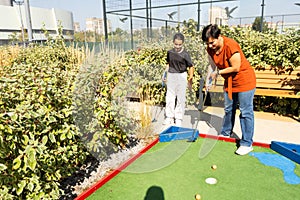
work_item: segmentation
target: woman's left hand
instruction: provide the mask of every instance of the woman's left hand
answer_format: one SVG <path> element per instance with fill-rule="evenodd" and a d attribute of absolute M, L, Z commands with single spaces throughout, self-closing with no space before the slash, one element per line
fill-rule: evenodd
<path fill-rule="evenodd" d="M 193 81 L 192 77 L 188 79 L 188 86 L 189 90 L 192 90 L 192 79 Z"/>

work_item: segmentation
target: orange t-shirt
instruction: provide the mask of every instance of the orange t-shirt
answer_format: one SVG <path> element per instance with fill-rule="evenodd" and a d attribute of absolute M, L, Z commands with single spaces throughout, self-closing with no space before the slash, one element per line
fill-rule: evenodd
<path fill-rule="evenodd" d="M 222 76 L 225 80 L 224 85 L 226 91 L 228 91 L 228 77 L 232 76 L 232 92 L 243 92 L 251 90 L 255 88 L 256 86 L 256 78 L 254 70 L 247 59 L 246 58 L 241 49 L 238 43 L 234 40 L 230 38 L 223 36 L 224 45 L 223 48 L 219 54 L 217 54 L 211 49 L 207 49 L 208 53 L 211 57 L 219 69 L 223 69 L 229 67 L 230 67 L 230 65 L 229 60 L 234 53 L 240 53 L 241 59 L 241 64 L 239 72 L 232 73 L 228 74 L 222 74 Z"/>

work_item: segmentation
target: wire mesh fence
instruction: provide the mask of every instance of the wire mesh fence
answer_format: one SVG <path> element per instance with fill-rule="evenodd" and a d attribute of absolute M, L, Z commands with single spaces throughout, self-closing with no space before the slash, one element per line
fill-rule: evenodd
<path fill-rule="evenodd" d="M 268 28 L 277 30 L 277 32 L 282 33 L 285 29 L 290 28 L 294 28 L 299 29 L 300 27 L 300 14 L 286 14 L 284 15 L 272 15 L 264 16 L 264 20 L 267 24 Z M 252 27 L 252 25 L 257 17 L 259 18 L 262 16 L 251 16 L 247 17 L 231 18 L 229 21 L 229 25 L 233 26 L 248 27 Z"/>
<path fill-rule="evenodd" d="M 217 7 L 220 10 L 228 10 L 244 6 L 239 1 L 231 0 L 213 0 L 209 1 L 183 0 L 155 0 L 157 1 L 149 0 L 107 0 L 107 13 L 110 19 L 117 17 L 120 19 L 115 22 L 114 26 L 118 26 L 127 30 L 130 35 L 129 37 L 136 33 L 133 32 L 139 31 L 140 37 L 160 39 L 170 37 L 168 33 L 168 29 L 178 27 L 184 21 L 192 19 L 198 22 L 198 29 L 207 24 L 213 21 L 211 12 L 215 12 L 213 6 Z M 264 22 L 266 22 L 269 29 L 276 29 L 279 34 L 283 32 L 285 28 L 300 27 L 300 14 L 284 14 L 280 15 L 264 16 Z M 262 16 L 233 17 L 229 16 L 225 21 L 226 16 L 223 21 L 229 22 L 223 25 L 246 27 L 251 27 L 255 21 L 256 18 L 260 18 Z M 155 36 L 153 34 L 153 30 L 158 30 Z M 262 5 L 258 5 L 259 8 Z"/>

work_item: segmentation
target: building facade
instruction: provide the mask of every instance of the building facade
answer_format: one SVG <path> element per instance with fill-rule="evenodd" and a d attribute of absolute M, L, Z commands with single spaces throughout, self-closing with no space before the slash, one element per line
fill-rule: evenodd
<path fill-rule="evenodd" d="M 216 6 L 211 6 L 213 7 L 209 9 L 209 15 L 210 23 L 220 25 L 228 25 L 228 20 L 229 20 L 227 16 L 226 11 L 224 8 Z"/>
<path fill-rule="evenodd" d="M 74 32 L 80 32 L 81 30 L 80 23 L 78 22 L 74 22 Z"/>
<path fill-rule="evenodd" d="M 101 35 L 104 35 L 104 20 L 102 18 L 98 18 L 95 17 L 91 18 L 87 18 L 86 21 L 86 31 L 94 32 Z M 111 22 L 109 19 L 107 22 L 108 30 L 108 32 L 111 32 Z"/>
<path fill-rule="evenodd" d="M 53 8 L 51 9 L 47 9 L 34 7 L 30 7 L 30 12 L 32 28 L 32 41 L 43 41 L 47 39 L 44 33 L 46 29 L 49 35 L 49 36 L 55 38 L 59 33 L 59 28 L 62 27 L 63 37 L 67 40 L 72 40 L 74 36 L 74 27 L 73 16 L 72 12 L 67 11 Z M 28 28 L 28 24 L 27 24 L 25 8 L 24 4 L 18 4 L 20 5 L 12 4 L 11 0 L 5 1 L 1 0 L 0 3 L 0 10 L 1 16 L 6 16 L 0 18 L 0 45 L 7 44 L 11 42 L 13 36 L 16 36 L 21 39 L 22 34 L 25 41 L 28 40 L 24 35 L 24 34 Z"/>
<path fill-rule="evenodd" d="M 13 0 L 0 0 L 0 5 L 9 6 L 13 6 Z"/>

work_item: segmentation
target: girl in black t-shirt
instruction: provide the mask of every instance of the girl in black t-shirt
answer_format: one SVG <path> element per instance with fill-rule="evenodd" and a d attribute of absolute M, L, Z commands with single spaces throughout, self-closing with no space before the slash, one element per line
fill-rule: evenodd
<path fill-rule="evenodd" d="M 186 95 L 186 88 L 188 83 L 190 89 L 192 85 L 192 80 L 194 72 L 194 68 L 189 53 L 185 50 L 183 46 L 184 40 L 184 36 L 180 33 L 176 33 L 173 38 L 174 48 L 167 52 L 167 82 L 166 105 L 166 118 L 163 124 L 168 125 L 173 124 L 175 119 L 176 126 L 181 126 L 184 113 L 185 109 Z M 176 106 L 175 105 L 175 99 L 177 99 Z M 187 71 L 189 72 L 189 76 L 187 75 Z"/>

